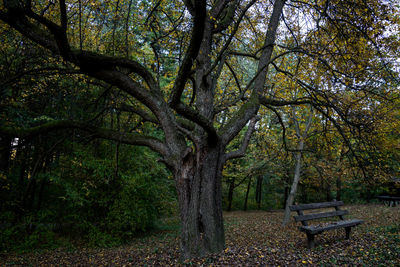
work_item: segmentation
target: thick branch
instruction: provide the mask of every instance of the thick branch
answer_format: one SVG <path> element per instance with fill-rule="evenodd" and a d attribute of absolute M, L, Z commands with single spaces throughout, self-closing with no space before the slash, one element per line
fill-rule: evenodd
<path fill-rule="evenodd" d="M 276 0 L 274 4 L 273 11 L 268 25 L 268 29 L 265 37 L 264 48 L 260 58 L 257 75 L 255 79 L 252 94 L 248 102 L 241 106 L 239 110 L 230 120 L 222 130 L 222 139 L 224 144 L 229 143 L 258 111 L 260 104 L 258 97 L 263 92 L 266 77 L 274 46 L 277 30 L 285 1 L 286 0 Z"/>
<path fill-rule="evenodd" d="M 248 3 L 248 4 L 244 9 L 240 15 L 234 26 L 232 31 L 228 39 L 220 51 L 216 59 L 212 65 L 208 68 L 206 75 L 207 75 L 212 72 L 215 67 L 217 66 L 224 55 L 225 51 L 227 50 L 231 43 L 235 35 L 239 28 L 241 22 L 244 16 L 247 11 L 256 1 L 257 0 L 253 0 Z"/>
<path fill-rule="evenodd" d="M 150 72 L 141 64 L 135 61 L 122 58 L 112 57 L 99 54 L 93 52 L 77 50 L 75 51 L 70 51 L 69 45 L 64 32 L 63 34 L 61 27 L 45 18 L 38 15 L 30 11 L 27 15 L 34 18 L 38 22 L 44 25 L 49 29 L 50 33 L 40 28 L 28 21 L 24 15 L 23 10 L 20 10 L 18 14 L 14 14 L 18 11 L 9 10 L 8 14 L 0 11 L 0 19 L 7 23 L 18 31 L 23 35 L 42 46 L 52 51 L 53 53 L 62 55 L 67 60 L 77 65 L 84 70 L 91 69 L 111 69 L 117 67 L 126 68 L 142 77 L 146 82 L 149 88 L 158 92 L 160 91 L 159 86 Z"/>
<path fill-rule="evenodd" d="M 0 11 L 0 19 L 8 24 L 22 34 L 30 39 L 48 49 L 54 53 L 58 54 L 59 53 L 58 49 L 57 44 L 49 33 L 44 31 L 38 27 L 29 22 L 26 18 L 15 13 L 19 11 L 9 10 L 9 12 L 7 13 Z"/>
<path fill-rule="evenodd" d="M 272 14 L 270 18 L 266 35 L 264 43 L 264 48 L 261 55 L 259 63 L 258 68 L 257 76 L 254 82 L 254 88 L 253 93 L 257 94 L 261 94 L 264 87 L 267 72 L 270 61 L 275 44 L 276 34 L 283 8 L 285 0 L 275 0 L 274 6 Z"/>
<path fill-rule="evenodd" d="M 121 105 L 115 108 L 120 111 L 121 111 L 134 113 L 138 115 L 145 121 L 147 121 L 155 124 L 159 124 L 159 122 L 156 117 L 152 114 L 149 113 L 142 109 L 137 108 L 130 105 L 125 104 L 121 104 Z M 183 118 L 177 118 L 177 121 L 180 128 L 183 128 L 191 132 L 194 128 L 195 124 L 192 122 Z"/>
<path fill-rule="evenodd" d="M 258 120 L 259 120 L 258 115 L 251 120 L 246 133 L 242 142 L 240 149 L 231 152 L 226 154 L 224 158 L 225 161 L 230 160 L 235 158 L 239 158 L 244 156 L 246 152 L 246 150 L 250 142 L 250 139 L 252 135 L 255 130 L 255 125 Z"/>
<path fill-rule="evenodd" d="M 223 11 L 223 14 L 219 14 L 220 19 L 213 30 L 214 33 L 218 33 L 226 29 L 233 21 L 234 15 L 235 15 L 235 11 L 238 5 L 238 0 L 233 0 L 235 1 L 224 1 L 224 5 L 225 7 Z M 228 5 L 225 4 L 228 2 Z"/>
<path fill-rule="evenodd" d="M 176 107 L 180 101 L 181 96 L 185 87 L 185 85 L 190 75 L 194 60 L 195 60 L 198 54 L 203 36 L 204 32 L 205 21 L 206 15 L 206 8 L 205 1 L 199 0 L 194 0 L 195 4 L 194 5 L 194 23 L 192 31 L 191 40 L 184 59 L 181 65 L 177 76 L 174 85 L 171 97 L 169 101 L 171 107 Z M 192 3 L 188 0 L 187 3 Z"/>
<path fill-rule="evenodd" d="M 121 106 L 116 107 L 117 110 L 127 112 L 134 113 L 138 115 L 145 121 L 151 122 L 156 124 L 160 124 L 159 123 L 156 117 L 152 114 L 150 114 L 144 110 L 130 105 L 124 104 L 119 105 Z"/>
<path fill-rule="evenodd" d="M 259 100 L 262 105 L 267 106 L 281 106 L 296 105 L 300 105 L 311 104 L 313 103 L 312 100 L 311 100 L 307 98 L 303 98 L 292 100 L 281 100 L 269 98 L 267 98 L 264 96 L 259 96 Z"/>
<path fill-rule="evenodd" d="M 99 54 L 89 51 L 82 51 L 78 50 L 73 52 L 76 64 L 84 69 L 110 69 L 116 67 L 125 68 L 142 77 L 146 82 L 150 89 L 155 91 L 160 92 L 159 86 L 155 79 L 148 69 L 146 68 L 138 62 L 133 60 L 122 58 L 108 56 Z"/>
<path fill-rule="evenodd" d="M 219 138 L 216 130 L 213 125 L 211 121 L 204 117 L 195 110 L 192 109 L 188 107 L 181 103 L 179 103 L 176 107 L 175 109 L 177 110 L 179 114 L 184 114 L 184 117 L 187 118 L 195 123 L 199 125 L 208 133 L 208 137 L 209 141 L 214 142 L 216 142 Z"/>

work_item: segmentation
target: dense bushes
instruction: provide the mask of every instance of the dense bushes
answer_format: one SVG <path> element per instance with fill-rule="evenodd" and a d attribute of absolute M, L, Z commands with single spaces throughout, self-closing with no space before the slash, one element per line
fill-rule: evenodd
<path fill-rule="evenodd" d="M 68 239 L 86 243 L 90 246 L 110 246 L 126 242 L 138 233 L 153 228 L 156 220 L 162 215 L 174 213 L 176 208 L 176 199 L 174 193 L 174 184 L 168 172 L 162 164 L 157 163 L 157 156 L 148 149 L 137 147 L 121 146 L 118 150 L 118 165 L 115 159 L 116 145 L 109 142 L 103 142 L 84 146 L 77 143 L 65 143 L 66 147 L 60 147 L 63 152 L 68 146 L 68 153 L 60 153 L 51 164 L 33 177 L 25 177 L 22 185 L 18 185 L 18 178 L 15 174 L 21 166 L 15 162 L 7 179 L 9 186 L 2 188 L 2 196 L 6 198 L 7 205 L 2 204 L 0 250 L 22 250 L 36 248 L 46 248 L 68 243 Z M 34 202 L 27 205 L 20 201 L 28 190 L 31 179 L 36 179 L 36 187 L 33 197 L 25 198 Z M 21 192 L 17 192 L 16 188 L 22 188 Z"/>

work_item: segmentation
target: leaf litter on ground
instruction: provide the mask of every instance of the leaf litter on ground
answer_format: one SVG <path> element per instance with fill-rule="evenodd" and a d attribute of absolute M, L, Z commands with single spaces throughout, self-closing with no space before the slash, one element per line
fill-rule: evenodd
<path fill-rule="evenodd" d="M 246 212 L 238 211 L 224 213 L 226 241 L 226 248 L 222 253 L 214 254 L 184 262 L 180 262 L 179 243 L 179 234 L 177 230 L 160 231 L 145 237 L 135 239 L 128 245 L 115 248 L 97 249 L 84 247 L 73 250 L 60 248 L 55 250 L 33 252 L 19 255 L 13 254 L 0 255 L 0 266 L 355 266 L 400 266 L 400 207 L 388 207 L 378 204 L 350 205 L 346 207 L 351 217 L 364 220 L 364 224 L 352 229 L 350 240 L 344 240 L 344 229 L 329 231 L 316 236 L 317 246 L 312 249 L 306 248 L 306 235 L 298 230 L 299 225 L 292 220 L 287 226 L 282 226 L 283 211 L 250 211 Z"/>

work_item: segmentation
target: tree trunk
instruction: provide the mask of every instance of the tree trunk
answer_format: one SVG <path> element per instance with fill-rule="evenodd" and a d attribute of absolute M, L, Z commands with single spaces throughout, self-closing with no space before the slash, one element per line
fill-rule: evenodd
<path fill-rule="evenodd" d="M 228 199 L 228 204 L 227 211 L 231 211 L 232 208 L 233 194 L 235 186 L 234 184 L 235 180 L 236 179 L 232 178 L 229 184 Z"/>
<path fill-rule="evenodd" d="M 246 211 L 247 211 L 247 206 L 249 193 L 251 185 L 251 181 L 252 179 L 250 176 L 249 180 L 246 193 L 245 199 L 244 206 L 243 210 Z"/>
<path fill-rule="evenodd" d="M 262 186 L 263 176 L 258 176 L 257 179 L 256 194 L 256 198 L 257 208 L 259 209 L 261 208 L 262 192 Z"/>
<path fill-rule="evenodd" d="M 331 192 L 331 186 L 329 182 L 330 181 L 326 181 L 326 201 L 329 202 L 333 200 Z"/>
<path fill-rule="evenodd" d="M 290 191 L 289 185 L 289 181 L 288 177 L 290 176 L 287 176 L 287 177 L 284 189 L 284 199 L 283 204 L 284 202 L 283 209 L 285 209 L 287 201 L 289 194 L 289 189 Z"/>
<path fill-rule="evenodd" d="M 0 173 L 7 174 L 9 166 L 10 157 L 11 153 L 11 141 L 12 141 L 10 137 L 2 136 L 0 136 Z"/>
<path fill-rule="evenodd" d="M 225 243 L 222 210 L 222 199 L 221 186 L 222 168 L 221 153 L 218 148 L 209 148 L 204 151 L 198 152 L 197 155 L 190 154 L 183 159 L 182 165 L 175 173 L 181 220 L 181 246 L 183 259 L 204 256 L 211 253 L 218 253 L 224 249 Z"/>
<path fill-rule="evenodd" d="M 38 193 L 36 209 L 36 210 L 40 211 L 41 207 L 43 201 L 44 189 L 45 188 L 47 184 L 47 179 L 44 175 L 40 182 L 40 185 Z M 51 163 L 52 163 L 53 159 L 53 155 L 51 154 L 49 155 L 47 155 L 47 156 L 44 163 L 43 169 L 43 173 L 45 173 L 49 172 Z"/>
<path fill-rule="evenodd" d="M 341 200 L 341 199 L 342 183 L 341 178 L 339 175 L 336 180 L 336 189 L 337 187 L 336 194 L 336 200 L 339 200 L 337 201 Z"/>
<path fill-rule="evenodd" d="M 287 200 L 286 203 L 284 215 L 284 219 L 282 224 L 285 225 L 289 222 L 290 216 L 290 211 L 289 206 L 292 205 L 294 200 L 300 178 L 301 168 L 301 151 L 303 150 L 304 146 L 304 142 L 305 141 L 301 140 L 298 147 L 299 152 L 296 152 L 296 164 L 294 178 L 289 195 Z"/>
<path fill-rule="evenodd" d="M 286 225 L 289 221 L 290 217 L 290 211 L 289 206 L 293 204 L 298 184 L 300 180 L 301 166 L 301 158 L 308 132 L 311 126 L 313 114 L 313 111 L 311 107 L 310 113 L 307 120 L 304 132 L 301 133 L 299 122 L 296 115 L 295 109 L 296 108 L 292 107 L 292 115 L 295 123 L 296 133 L 297 136 L 300 140 L 298 146 L 296 154 L 296 164 L 294 177 L 290 192 L 288 198 L 286 202 L 284 217 L 282 225 Z"/>

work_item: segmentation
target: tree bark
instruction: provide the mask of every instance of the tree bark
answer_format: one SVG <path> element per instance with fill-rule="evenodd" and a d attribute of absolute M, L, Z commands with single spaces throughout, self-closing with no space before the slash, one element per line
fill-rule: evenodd
<path fill-rule="evenodd" d="M 261 208 L 262 192 L 262 186 L 263 176 L 258 176 L 257 179 L 256 194 L 256 198 L 257 208 L 259 209 Z"/>
<path fill-rule="evenodd" d="M 309 129 L 310 129 L 313 115 L 313 111 L 311 110 L 307 120 L 306 126 L 302 135 L 299 124 L 295 113 L 295 109 L 293 107 L 292 113 L 296 128 L 296 132 L 297 136 L 300 140 L 298 146 L 295 158 L 296 164 L 293 182 L 291 188 L 286 204 L 285 208 L 284 217 L 282 224 L 285 225 L 289 222 L 290 216 L 290 211 L 289 206 L 293 204 L 296 192 L 297 192 L 297 187 L 300 180 L 301 168 L 301 162 L 302 154 Z"/>
<path fill-rule="evenodd" d="M 232 208 L 233 194 L 235 186 L 234 181 L 235 183 L 235 179 L 233 177 L 229 184 L 228 197 L 228 204 L 227 211 L 231 211 Z"/>
<path fill-rule="evenodd" d="M 7 136 L 0 136 L 0 173 L 7 174 L 8 172 L 9 165 L 11 152 L 11 138 Z"/>
<path fill-rule="evenodd" d="M 289 186 L 290 180 L 289 175 L 285 175 L 286 177 L 284 187 L 284 194 L 283 209 L 285 209 L 287 201 L 289 194 L 290 187 Z"/>
<path fill-rule="evenodd" d="M 246 211 L 247 211 L 248 198 L 251 185 L 251 181 L 252 179 L 253 178 L 249 177 L 249 181 L 247 187 L 245 198 L 243 210 Z"/>
<path fill-rule="evenodd" d="M 341 178 L 339 175 L 336 180 L 336 200 L 340 201 L 341 199 L 342 183 Z"/>
<path fill-rule="evenodd" d="M 222 210 L 221 178 L 222 174 L 222 169 L 221 152 L 218 146 L 213 148 L 206 148 L 195 155 L 191 153 L 183 159 L 182 165 L 174 175 L 178 177 L 176 186 L 178 194 L 181 222 L 181 247 L 183 259 L 188 259 L 194 256 L 204 256 L 210 253 L 217 253 L 223 250 L 225 243 Z"/>
<path fill-rule="evenodd" d="M 300 180 L 301 166 L 301 154 L 302 156 L 301 150 L 303 150 L 304 146 L 304 142 L 302 139 L 299 144 L 298 148 L 300 151 L 296 153 L 296 164 L 294 177 L 293 181 L 288 198 L 286 202 L 284 217 L 283 223 L 281 224 L 285 225 L 289 222 L 290 216 L 290 211 L 289 206 L 292 205 L 297 191 L 297 187 Z"/>

